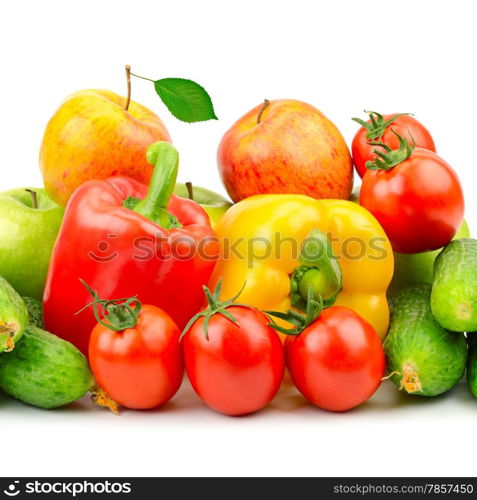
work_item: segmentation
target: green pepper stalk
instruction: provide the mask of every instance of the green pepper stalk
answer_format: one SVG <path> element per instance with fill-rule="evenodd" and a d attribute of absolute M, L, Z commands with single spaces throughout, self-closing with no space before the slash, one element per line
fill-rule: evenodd
<path fill-rule="evenodd" d="M 148 163 L 155 167 L 146 197 L 137 203 L 132 210 L 144 216 L 165 229 L 181 226 L 176 217 L 167 211 L 167 207 L 175 186 L 177 178 L 179 161 L 179 157 L 178 150 L 168 142 L 160 141 L 151 145 L 148 149 L 146 155 Z"/>
<path fill-rule="evenodd" d="M 292 306 L 307 312 L 307 307 L 310 297 L 315 301 L 323 303 L 325 307 L 332 305 L 335 302 L 337 294 L 342 290 L 342 272 L 337 259 L 333 251 L 332 245 L 326 234 L 320 230 L 314 229 L 310 234 L 302 247 L 299 258 L 300 266 L 296 268 L 291 278 L 290 296 Z"/>
<path fill-rule="evenodd" d="M 300 265 L 294 272 L 291 279 L 291 304 L 305 313 L 304 315 L 290 309 L 286 313 L 275 311 L 264 311 L 271 319 L 270 326 L 280 333 L 293 336 L 300 334 L 320 316 L 322 310 L 333 305 L 339 292 L 342 288 L 342 272 L 336 256 L 333 251 L 331 242 L 325 233 L 316 229 L 310 233 L 301 250 L 299 258 Z M 277 324 L 273 319 L 274 316 L 291 324 L 293 328 L 286 328 Z"/>

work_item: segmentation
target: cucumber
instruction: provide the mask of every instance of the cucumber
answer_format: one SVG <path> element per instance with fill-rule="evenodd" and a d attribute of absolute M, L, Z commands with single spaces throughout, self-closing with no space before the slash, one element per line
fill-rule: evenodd
<path fill-rule="evenodd" d="M 20 296 L 4 278 L 0 275 L 0 353 L 11 351 L 14 347 L 16 342 L 21 336 L 28 322 L 28 312 L 25 304 Z"/>
<path fill-rule="evenodd" d="M 442 327 L 433 317 L 430 306 L 431 285 L 427 284 L 409 286 L 399 290 L 391 296 L 390 302 L 391 312 L 390 329 L 384 343 L 387 362 L 387 370 L 392 382 L 400 388 L 411 394 L 423 396 L 435 396 L 449 390 L 458 383 L 464 374 L 467 356 L 467 347 L 465 338 L 463 334 L 450 332 Z"/>
<path fill-rule="evenodd" d="M 469 388 L 474 397 L 477 398 L 477 332 L 467 333 L 467 340 L 469 351 L 468 350 L 467 373 L 467 380 Z"/>
<path fill-rule="evenodd" d="M 33 326 L 28 326 L 25 330 L 14 351 L 0 355 L 0 388 L 6 393 L 28 404 L 41 408 L 50 409 L 63 406 L 80 398 L 94 386 L 94 380 L 86 358 L 77 348 L 70 343 L 48 332 Z"/>
<path fill-rule="evenodd" d="M 405 286 L 412 284 L 427 283 L 432 284 L 433 280 L 433 273 L 434 263 L 442 248 L 436 250 L 413 254 L 403 254 L 394 252 L 394 273 L 393 278 L 388 288 L 390 294 L 394 291 Z M 453 239 L 466 238 L 470 236 L 469 226 L 465 220 L 464 220 L 459 230 Z"/>
<path fill-rule="evenodd" d="M 25 304 L 27 308 L 28 312 L 29 319 L 28 324 L 40 328 L 44 328 L 43 313 L 43 306 L 41 301 L 35 298 L 27 297 L 22 297 Z"/>
<path fill-rule="evenodd" d="M 449 243 L 442 251 L 436 259 L 434 267 L 434 279 L 432 287 L 431 302 L 432 311 L 436 319 L 445 329 L 461 332 L 471 332 L 477 330 L 477 240 L 469 238 L 463 238 Z"/>

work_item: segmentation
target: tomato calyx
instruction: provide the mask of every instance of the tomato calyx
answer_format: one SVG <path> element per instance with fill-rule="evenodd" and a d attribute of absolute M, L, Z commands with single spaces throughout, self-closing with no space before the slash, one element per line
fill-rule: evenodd
<path fill-rule="evenodd" d="M 318 318 L 324 308 L 329 307 L 324 302 L 320 294 L 316 300 L 313 295 L 313 290 L 309 288 L 307 303 L 306 316 L 292 310 L 288 310 L 286 313 L 275 311 L 264 311 L 270 318 L 271 322 L 268 326 L 283 334 L 295 336 L 300 334 Z M 274 321 L 273 317 L 275 317 L 286 321 L 294 325 L 293 328 L 286 328 L 279 325 Z"/>
<path fill-rule="evenodd" d="M 208 331 L 208 327 L 210 320 L 214 315 L 219 314 L 240 328 L 240 326 L 236 318 L 226 309 L 231 306 L 248 307 L 248 305 L 234 302 L 240 295 L 245 287 L 245 283 L 237 294 L 231 298 L 225 301 L 221 301 L 220 297 L 222 286 L 222 278 L 220 278 L 217 283 L 215 290 L 212 293 L 207 286 L 203 285 L 203 289 L 208 302 L 207 308 L 193 316 L 189 321 L 181 333 L 180 341 L 196 321 L 202 317 L 204 318 L 203 327 L 204 335 L 207 340 L 209 340 Z"/>
<path fill-rule="evenodd" d="M 412 113 L 399 113 L 394 115 L 390 118 L 385 121 L 383 115 L 373 111 L 363 111 L 369 115 L 370 122 L 365 121 L 359 118 L 352 118 L 352 120 L 361 125 L 366 131 L 366 138 L 370 140 L 375 140 L 381 138 L 384 133 L 385 129 L 395 121 L 398 117 L 403 116 L 412 116 Z"/>
<path fill-rule="evenodd" d="M 92 289 L 84 280 L 80 279 L 80 281 L 93 297 L 92 301 L 74 314 L 78 314 L 92 306 L 95 318 L 100 324 L 114 332 L 118 332 L 130 328 L 134 328 L 137 324 L 142 305 L 136 296 L 132 297 L 106 300 L 99 298 L 97 292 Z M 98 306 L 102 307 L 102 317 L 100 314 Z"/>
<path fill-rule="evenodd" d="M 372 152 L 377 155 L 375 159 L 366 162 L 366 168 L 370 170 L 382 170 L 386 171 L 391 169 L 409 158 L 412 154 L 416 146 L 416 142 L 412 136 L 411 137 L 413 142 L 412 144 L 406 139 L 393 130 L 391 129 L 392 133 L 399 139 L 399 148 L 394 150 L 384 143 L 377 141 L 371 141 L 367 143 L 372 146 L 377 146 L 385 150 L 383 151 L 373 148 Z"/>

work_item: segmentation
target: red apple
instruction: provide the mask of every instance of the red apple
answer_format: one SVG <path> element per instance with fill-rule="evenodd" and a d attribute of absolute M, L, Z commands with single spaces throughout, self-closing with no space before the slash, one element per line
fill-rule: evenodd
<path fill-rule="evenodd" d="M 226 133 L 222 139 L 218 151 L 218 164 L 220 175 L 230 197 L 236 202 L 253 195 L 272 193 L 287 193 L 304 194 L 316 198 L 332 198 L 349 199 L 353 183 L 353 173 L 351 157 L 347 146 L 337 127 L 318 110 L 304 101 L 282 100 L 267 101 L 253 109 L 237 121 Z"/>
<path fill-rule="evenodd" d="M 127 175 L 148 184 L 154 168 L 146 161 L 146 151 L 149 145 L 157 141 L 171 141 L 169 133 L 158 116 L 147 108 L 131 100 L 127 111 L 125 108 L 126 98 L 107 90 L 84 90 L 75 93 L 66 99 L 47 124 L 42 143 L 40 154 L 40 165 L 46 189 L 51 198 L 59 204 L 64 206 L 75 189 L 84 182 L 91 179 L 103 179 L 113 175 Z"/>

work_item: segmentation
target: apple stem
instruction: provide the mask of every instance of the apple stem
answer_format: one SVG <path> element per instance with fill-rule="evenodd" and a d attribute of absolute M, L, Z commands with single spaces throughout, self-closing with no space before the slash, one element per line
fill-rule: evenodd
<path fill-rule="evenodd" d="M 150 81 L 154 83 L 154 80 L 149 78 L 138 75 L 131 72 L 130 71 L 130 75 L 135 77 L 138 78 L 145 80 Z"/>
<path fill-rule="evenodd" d="M 193 186 L 192 182 L 186 182 L 185 185 L 187 189 L 188 193 L 189 199 L 194 200 Z"/>
<path fill-rule="evenodd" d="M 131 66 L 126 64 L 125 68 L 127 81 L 127 96 L 126 103 L 124 108 L 127 112 L 128 111 L 131 99 L 131 76 L 145 80 L 149 81 L 154 82 L 152 79 L 135 74 L 131 72 Z"/>
<path fill-rule="evenodd" d="M 270 101 L 267 99 L 265 99 L 257 117 L 257 125 L 260 124 L 263 113 L 268 106 L 270 105 Z"/>
<path fill-rule="evenodd" d="M 33 190 L 29 189 L 24 190 L 28 192 L 31 194 L 32 203 L 32 207 L 33 209 L 37 209 L 38 207 L 37 192 Z"/>
<path fill-rule="evenodd" d="M 127 81 L 127 96 L 126 103 L 124 108 L 127 112 L 129 107 L 131 99 L 131 77 L 130 79 L 131 73 L 131 66 L 126 64 L 125 68 Z"/>

